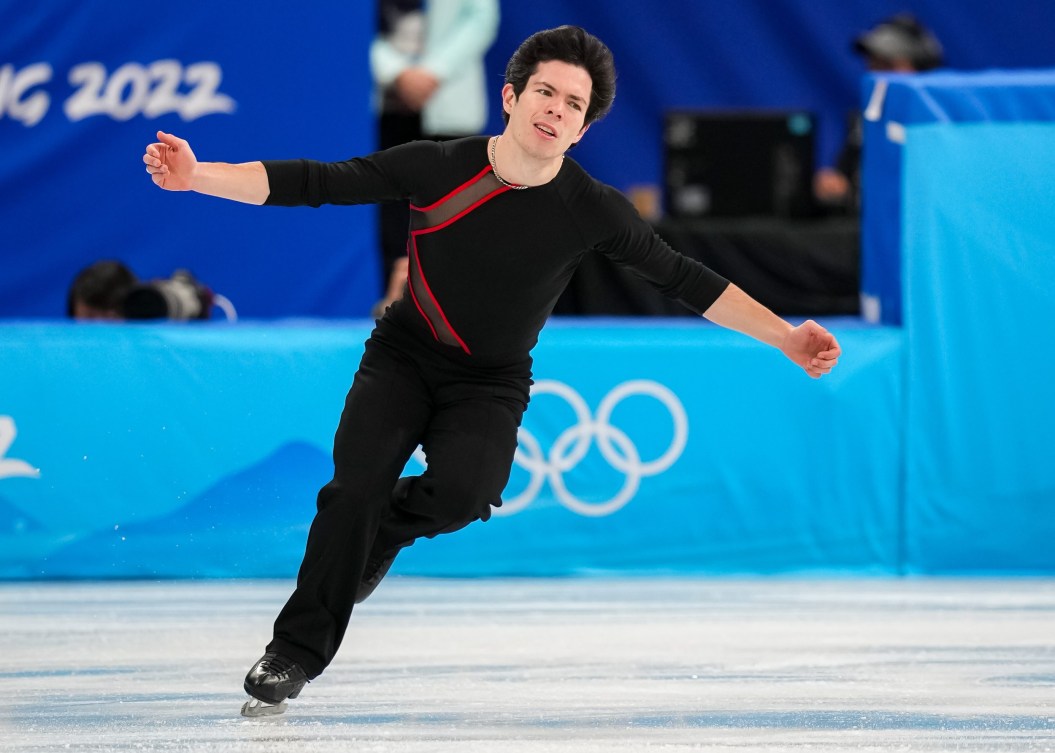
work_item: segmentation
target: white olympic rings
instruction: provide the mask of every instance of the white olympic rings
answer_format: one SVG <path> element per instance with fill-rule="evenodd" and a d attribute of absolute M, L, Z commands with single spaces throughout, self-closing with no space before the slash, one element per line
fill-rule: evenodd
<path fill-rule="evenodd" d="M 547 394 L 562 398 L 574 411 L 575 422 L 556 437 L 548 453 L 544 453 L 538 439 L 522 425 L 519 430 L 514 463 L 531 475 L 523 492 L 504 500 L 503 505 L 493 512 L 497 515 L 512 515 L 526 508 L 538 495 L 547 479 L 558 502 L 580 515 L 594 517 L 609 515 L 626 505 L 635 495 L 643 477 L 656 475 L 670 468 L 683 452 L 687 442 L 688 422 L 685 410 L 677 396 L 666 386 L 650 380 L 631 380 L 618 385 L 603 398 L 594 417 L 584 399 L 571 387 L 556 380 L 539 380 L 531 389 L 532 398 Z M 627 433 L 611 423 L 612 413 L 623 400 L 635 396 L 652 397 L 668 410 L 673 422 L 673 436 L 667 449 L 656 459 L 643 461 L 636 445 Z M 595 438 L 600 455 L 615 470 L 625 475 L 625 480 L 617 493 L 605 502 L 590 502 L 580 499 L 569 490 L 565 478 L 587 455 Z M 420 447 L 413 456 L 420 464 L 426 464 Z"/>

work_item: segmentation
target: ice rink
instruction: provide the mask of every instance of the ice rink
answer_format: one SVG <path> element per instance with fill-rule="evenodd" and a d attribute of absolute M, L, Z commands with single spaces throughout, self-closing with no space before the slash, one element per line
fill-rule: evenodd
<path fill-rule="evenodd" d="M 1 688 L 0 747 L 6 751 L 242 751 L 519 753 L 706 750 L 1055 751 L 1055 580 L 715 579 L 423 580 L 393 577 L 357 610 L 337 660 L 279 718 L 240 718 L 242 677 L 260 654 L 292 583 L 268 581 L 0 583 Z"/>

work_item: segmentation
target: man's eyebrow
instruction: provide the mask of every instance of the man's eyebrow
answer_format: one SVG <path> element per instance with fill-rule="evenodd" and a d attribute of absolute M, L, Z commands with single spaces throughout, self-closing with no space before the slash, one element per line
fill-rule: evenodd
<path fill-rule="evenodd" d="M 540 81 L 536 84 L 557 92 L 559 92 L 559 89 L 545 81 Z M 578 100 L 582 102 L 586 102 L 587 100 L 575 94 L 568 94 L 567 96 L 572 99 Z"/>

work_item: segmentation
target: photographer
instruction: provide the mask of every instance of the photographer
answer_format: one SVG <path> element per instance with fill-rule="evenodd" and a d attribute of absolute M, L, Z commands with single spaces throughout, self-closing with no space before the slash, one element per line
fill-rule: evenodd
<path fill-rule="evenodd" d="M 880 22 L 854 39 L 852 45 L 853 51 L 864 60 L 869 71 L 911 74 L 931 70 L 943 65 L 944 57 L 942 45 L 935 34 L 910 13 L 900 13 Z M 850 117 L 846 137 L 834 165 L 817 170 L 814 177 L 814 193 L 821 206 L 856 213 L 860 210 L 860 167 L 863 142 L 862 113 L 855 111 Z"/>
<path fill-rule="evenodd" d="M 132 271 L 120 261 L 104 260 L 93 264 L 78 273 L 70 287 L 67 302 L 67 316 L 82 321 L 113 321 L 165 319 L 181 321 L 210 319 L 214 306 L 221 308 L 229 321 L 236 319 L 233 307 L 227 299 L 216 294 L 186 270 L 177 270 L 167 279 L 158 279 L 140 282 Z"/>

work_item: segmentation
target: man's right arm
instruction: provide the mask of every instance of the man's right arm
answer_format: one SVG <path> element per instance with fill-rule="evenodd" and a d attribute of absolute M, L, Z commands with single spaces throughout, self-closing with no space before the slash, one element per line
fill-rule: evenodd
<path fill-rule="evenodd" d="M 263 204 L 270 194 L 269 180 L 263 164 L 259 162 L 232 164 L 216 162 L 198 162 L 188 142 L 173 135 L 158 131 L 157 136 L 159 141 L 148 146 L 143 158 L 146 168 L 154 183 L 165 190 L 180 191 L 191 191 L 241 202 L 259 205 Z"/>

